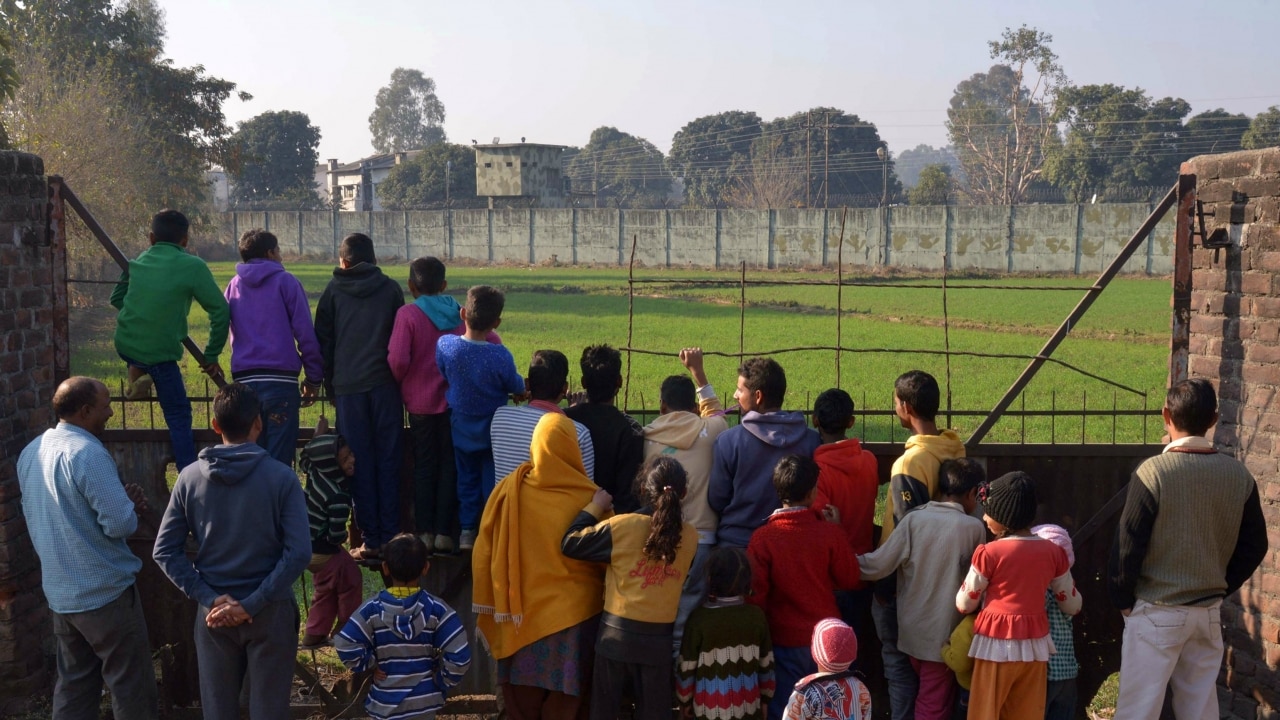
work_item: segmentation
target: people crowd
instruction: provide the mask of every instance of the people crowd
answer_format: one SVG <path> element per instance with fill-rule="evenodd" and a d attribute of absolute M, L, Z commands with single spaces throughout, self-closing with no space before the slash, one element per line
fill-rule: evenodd
<path fill-rule="evenodd" d="M 235 279 L 220 293 L 206 265 L 186 252 L 189 225 L 180 212 L 162 211 L 154 217 L 150 249 L 131 262 L 111 300 L 119 311 L 115 346 L 129 373 L 128 397 L 159 396 L 179 473 L 156 536 L 153 556 L 166 576 L 198 606 L 194 634 L 204 718 L 232 720 L 246 701 L 253 720 L 285 718 L 296 649 L 333 646 L 344 664 L 371 677 L 365 709 L 374 718 L 433 718 L 468 669 L 478 639 L 496 661 L 498 690 L 509 718 L 668 718 L 869 719 L 872 714 L 860 643 L 877 634 L 891 718 L 1013 720 L 1072 718 L 1077 712 L 1072 620 L 1084 603 L 1072 577 L 1074 554 L 1068 530 L 1042 521 L 1034 477 L 1015 471 L 990 479 L 953 430 L 938 427 L 939 383 L 923 370 L 905 371 L 893 384 L 894 413 L 912 434 L 887 475 L 854 437 L 855 404 L 843 389 L 823 391 L 809 413 L 785 409 L 787 374 L 773 357 L 749 357 L 738 368 L 732 409 L 722 407 L 696 346 L 678 352 L 684 371 L 661 382 L 659 417 L 643 426 L 614 404 L 623 381 L 620 351 L 593 344 L 580 353 L 582 397 L 570 396 L 569 358 L 554 348 L 533 352 L 525 377 L 499 335 L 505 299 L 497 287 L 472 286 L 461 305 L 448 293 L 445 264 L 431 256 L 408 265 L 409 304 L 398 282 L 382 272 L 367 234 L 348 234 L 312 322 L 302 284 L 283 267 L 277 239 L 265 229 L 243 233 Z M 1242 463 L 1216 451 L 1206 435 L 1218 418 L 1214 388 L 1202 379 L 1171 386 L 1163 411 L 1170 444 L 1133 474 L 1107 574 L 1110 599 L 1126 618 L 1117 720 L 1158 717 L 1169 682 L 1178 718 L 1216 718 L 1215 684 L 1224 651 L 1217 606 L 1249 578 L 1268 548 L 1257 484 Z M 94 717 L 105 683 L 117 720 L 156 718 L 156 688 L 136 577 L 141 565 L 125 543 L 149 508 L 139 486 L 123 484 L 99 438 L 113 412 L 105 384 L 75 376 L 59 386 L 53 404 L 59 422 L 24 449 L 18 464 L 23 510 L 39 558 L 58 645 L 54 718 Z M 202 371 L 220 379 L 223 342 L 230 335 L 230 379 L 213 400 L 211 423 L 222 443 L 194 452 L 190 408 L 178 364 L 193 299 L 211 319 Z M 422 585 L 433 558 L 453 562 L 470 556 L 474 628 Z M 321 426 L 298 454 L 299 412 L 324 386 L 336 409 L 336 433 Z M 305 569 L 313 574 L 313 600 L 303 623 L 292 588 Z M 381 571 L 387 588 L 366 599 L 357 562 Z M 401 497 L 412 498 L 412 528 L 401 527 Z"/>

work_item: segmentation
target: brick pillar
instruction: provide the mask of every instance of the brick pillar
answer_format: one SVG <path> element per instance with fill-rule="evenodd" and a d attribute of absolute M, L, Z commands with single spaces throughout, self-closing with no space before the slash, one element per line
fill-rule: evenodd
<path fill-rule="evenodd" d="M 1272 546 L 1262 565 L 1237 596 L 1225 600 L 1223 607 L 1224 637 L 1227 649 L 1220 685 L 1222 717 L 1254 719 L 1280 717 L 1280 477 L 1277 472 L 1280 455 L 1280 274 L 1280 148 L 1198 157 L 1183 165 L 1183 172 L 1196 174 L 1198 199 L 1203 203 L 1206 236 L 1231 243 L 1219 251 L 1199 247 L 1204 238 L 1195 237 L 1190 348 L 1190 376 L 1210 378 L 1218 387 L 1221 417 L 1212 440 L 1246 464 L 1257 480 Z"/>
<path fill-rule="evenodd" d="M 0 717 L 43 693 L 50 679 L 52 640 L 48 614 L 40 584 L 40 570 L 22 515 L 16 469 L 17 458 L 25 445 L 54 422 L 51 404 L 55 387 L 54 354 L 56 331 L 54 280 L 62 280 L 61 251 L 50 246 L 46 220 L 48 189 L 40 157 L 18 152 L 0 152 Z"/>

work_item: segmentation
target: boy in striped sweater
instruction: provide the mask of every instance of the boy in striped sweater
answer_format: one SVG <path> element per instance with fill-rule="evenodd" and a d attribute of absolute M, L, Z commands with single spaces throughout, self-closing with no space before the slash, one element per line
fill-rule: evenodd
<path fill-rule="evenodd" d="M 472 661 L 466 632 L 455 612 L 439 599 L 420 588 L 420 581 L 429 566 L 427 548 L 420 538 L 410 533 L 401 533 L 383 546 L 383 572 L 393 580 L 388 588 L 366 602 L 350 619 L 334 640 L 339 657 L 355 673 L 374 669 L 374 680 L 364 707 L 371 717 L 386 720 L 405 718 L 433 718 L 445 702 L 446 691 L 459 683 Z"/>
<path fill-rule="evenodd" d="M 347 525 L 351 515 L 351 503 L 348 478 L 354 474 L 355 464 L 354 453 L 339 434 L 325 434 L 328 425 L 322 419 L 315 436 L 304 448 L 300 456 L 299 466 L 306 476 L 305 496 L 313 556 L 307 569 L 313 574 L 314 598 L 307 615 L 306 630 L 301 644 L 304 649 L 314 649 L 328 645 L 335 628 L 341 628 L 362 601 L 362 577 L 356 563 L 342 544 L 348 538 Z"/>

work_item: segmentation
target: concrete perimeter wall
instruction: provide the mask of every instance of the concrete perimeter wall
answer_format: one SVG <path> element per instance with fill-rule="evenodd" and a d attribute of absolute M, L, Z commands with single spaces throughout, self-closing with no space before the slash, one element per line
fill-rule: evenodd
<path fill-rule="evenodd" d="M 370 233 L 380 258 L 409 258 L 427 255 L 484 263 L 627 265 L 634 240 L 636 264 L 646 267 L 734 267 L 789 268 L 834 266 L 840 256 L 846 265 L 941 270 L 948 255 L 951 269 L 1008 272 L 1098 274 L 1153 209 L 1147 204 L 1104 205 L 1060 205 L 860 208 L 856 209 L 706 210 L 526 209 L 340 213 L 318 212 L 231 212 L 220 215 L 220 238 L 232 247 L 243 230 L 265 227 L 277 235 L 284 253 L 333 262 L 340 239 L 349 232 Z M 1124 268 L 1124 272 L 1162 275 L 1172 272 L 1173 223 L 1171 213 Z"/>

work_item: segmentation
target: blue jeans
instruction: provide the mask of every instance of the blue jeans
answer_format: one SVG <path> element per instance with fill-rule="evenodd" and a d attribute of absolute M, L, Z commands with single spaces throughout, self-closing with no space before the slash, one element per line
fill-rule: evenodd
<path fill-rule="evenodd" d="M 292 467 L 295 461 L 299 423 L 299 414 L 301 399 L 296 382 L 253 381 L 244 384 L 253 389 L 261 404 L 262 431 L 257 441 L 273 458 Z"/>
<path fill-rule="evenodd" d="M 871 606 L 871 615 L 882 646 L 882 658 L 889 697 L 892 720 L 910 720 L 914 717 L 915 701 L 918 691 L 918 677 L 910 662 L 910 658 L 897 648 L 899 630 L 896 609 L 896 600 L 886 604 L 881 604 L 878 599 L 872 599 Z"/>
<path fill-rule="evenodd" d="M 154 388 L 170 435 L 176 468 L 179 472 L 188 465 L 195 462 L 197 457 L 192 430 L 192 407 L 187 394 L 183 377 L 176 361 L 169 361 L 150 365 L 119 355 L 127 364 L 140 369 L 152 378 Z"/>
<path fill-rule="evenodd" d="M 809 646 L 799 647 L 785 647 L 776 645 L 772 648 L 774 653 L 776 688 L 773 697 L 769 702 L 767 716 L 769 720 L 782 720 L 786 712 L 786 708 L 796 684 L 804 678 L 819 671 Z"/>
<path fill-rule="evenodd" d="M 492 416 L 473 416 L 452 412 L 451 417 L 451 426 L 457 474 L 457 490 L 461 529 L 477 531 L 487 499 L 495 487 L 495 473 L 490 432 Z"/>
<path fill-rule="evenodd" d="M 402 461 L 403 407 L 398 386 L 390 382 L 366 392 L 336 396 L 335 401 L 338 428 L 355 458 L 355 471 L 350 482 L 356 521 L 364 537 L 364 545 L 371 549 L 379 548 L 399 532 L 399 475 Z"/>
<path fill-rule="evenodd" d="M 715 545 L 699 543 L 682 589 L 673 633 L 674 645 L 673 652 L 678 657 L 685 625 L 690 614 L 705 601 L 708 595 L 708 563 Z"/>

